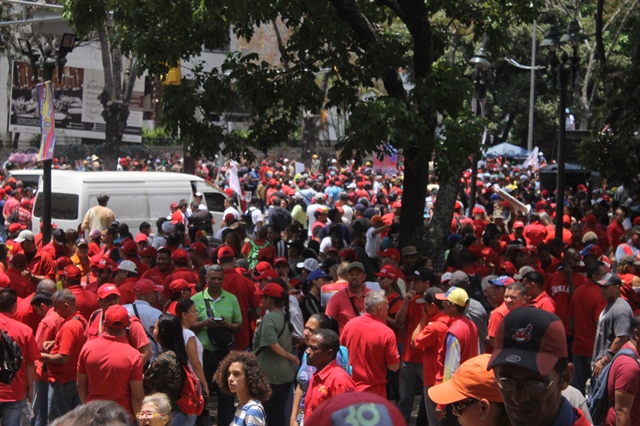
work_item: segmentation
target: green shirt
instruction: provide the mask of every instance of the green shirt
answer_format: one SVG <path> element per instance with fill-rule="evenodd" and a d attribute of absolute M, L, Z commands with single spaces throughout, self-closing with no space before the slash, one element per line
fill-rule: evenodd
<path fill-rule="evenodd" d="M 264 316 L 254 335 L 253 344 L 253 350 L 256 355 L 258 362 L 270 384 L 285 384 L 293 381 L 295 376 L 295 372 L 293 364 L 287 359 L 275 353 L 270 346 L 278 342 L 285 351 L 291 353 L 292 349 L 292 345 L 291 332 L 285 320 L 285 315 L 281 312 L 270 312 Z"/>
<path fill-rule="evenodd" d="M 305 210 L 304 210 L 300 204 L 296 204 L 293 209 L 291 213 L 293 219 L 299 222 L 303 225 L 303 229 L 307 230 L 308 224 L 308 217 Z"/>
<path fill-rule="evenodd" d="M 222 289 L 219 299 L 213 300 L 206 288 L 204 291 L 198 293 L 192 297 L 198 314 L 198 321 L 203 321 L 209 318 L 205 299 L 209 300 L 214 317 L 221 317 L 225 319 L 228 324 L 241 324 L 242 320 L 240 308 L 236 296 Z M 208 329 L 204 328 L 196 335 L 205 349 L 216 353 L 217 347 L 213 346 L 208 337 L 207 330 Z"/>

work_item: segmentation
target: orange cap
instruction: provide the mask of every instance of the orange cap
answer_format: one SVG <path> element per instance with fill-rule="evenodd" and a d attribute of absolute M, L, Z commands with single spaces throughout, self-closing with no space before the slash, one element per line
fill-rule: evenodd
<path fill-rule="evenodd" d="M 486 370 L 491 354 L 483 354 L 468 360 L 461 365 L 450 380 L 429 388 L 428 393 L 430 398 L 437 404 L 449 404 L 469 398 L 485 399 L 491 402 L 504 402 L 498 388 L 494 381 L 495 376 L 493 370 Z"/>

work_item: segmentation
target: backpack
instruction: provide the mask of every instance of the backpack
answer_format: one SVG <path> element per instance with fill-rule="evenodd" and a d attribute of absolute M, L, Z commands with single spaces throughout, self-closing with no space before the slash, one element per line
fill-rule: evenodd
<path fill-rule="evenodd" d="M 261 246 L 256 245 L 253 240 L 250 240 L 251 249 L 249 255 L 248 254 L 247 259 L 249 266 L 249 270 L 253 270 L 257 264 L 258 262 L 258 256 L 260 249 L 270 246 L 268 245 L 271 243 L 267 242 Z"/>
<path fill-rule="evenodd" d="M 349 363 L 348 349 L 344 346 L 341 345 L 336 357 L 336 363 L 344 369 L 349 375 L 350 377 L 352 374 L 352 367 Z"/>
<path fill-rule="evenodd" d="M 624 348 L 619 351 L 608 364 L 604 367 L 599 376 L 594 382 L 595 382 L 592 386 L 591 391 L 587 398 L 587 406 L 591 415 L 593 424 L 596 425 L 601 425 L 604 420 L 605 420 L 610 407 L 612 407 L 612 401 L 609 400 L 608 387 L 608 380 L 611 367 L 615 359 L 619 356 L 630 356 L 638 363 L 638 358 L 633 350 Z"/>
<path fill-rule="evenodd" d="M 23 358 L 22 350 L 14 339 L 7 334 L 4 330 L 0 330 L 0 383 L 7 384 L 11 384 L 14 377 L 18 372 L 22 364 Z"/>
<path fill-rule="evenodd" d="M 253 211 L 257 210 L 257 208 L 252 206 L 246 210 L 242 216 L 242 221 L 246 223 L 247 225 L 247 229 L 250 231 L 254 230 L 253 229 L 255 224 L 253 222 L 252 215 Z"/>
<path fill-rule="evenodd" d="M 201 389 L 200 383 L 197 377 L 189 365 L 184 365 L 183 368 L 185 375 L 181 392 L 181 396 L 177 403 L 178 407 L 187 415 L 200 415 L 205 407 L 205 401 Z"/>
<path fill-rule="evenodd" d="M 19 221 L 19 208 L 17 208 L 7 217 L 6 222 L 11 224 L 20 222 Z"/>

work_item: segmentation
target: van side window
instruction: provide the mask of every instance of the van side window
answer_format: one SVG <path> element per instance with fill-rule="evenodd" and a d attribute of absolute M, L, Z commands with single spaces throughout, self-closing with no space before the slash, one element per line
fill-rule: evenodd
<path fill-rule="evenodd" d="M 224 204 L 225 196 L 224 194 L 208 192 L 204 192 L 204 197 L 206 201 L 207 206 L 210 212 L 223 212 L 225 209 Z"/>
<path fill-rule="evenodd" d="M 52 193 L 52 197 L 51 201 L 52 209 L 51 216 L 52 220 L 78 220 L 79 196 L 76 194 Z M 41 218 L 43 213 L 44 199 L 44 193 L 39 192 L 35 201 L 33 216 Z"/>

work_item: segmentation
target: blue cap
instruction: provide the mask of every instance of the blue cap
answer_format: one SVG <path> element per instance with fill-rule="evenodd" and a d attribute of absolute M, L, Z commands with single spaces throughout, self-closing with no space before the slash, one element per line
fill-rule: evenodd
<path fill-rule="evenodd" d="M 310 282 L 320 278 L 331 278 L 331 276 L 327 275 L 324 271 L 320 269 L 317 269 L 313 271 L 308 275 L 307 280 Z"/>

